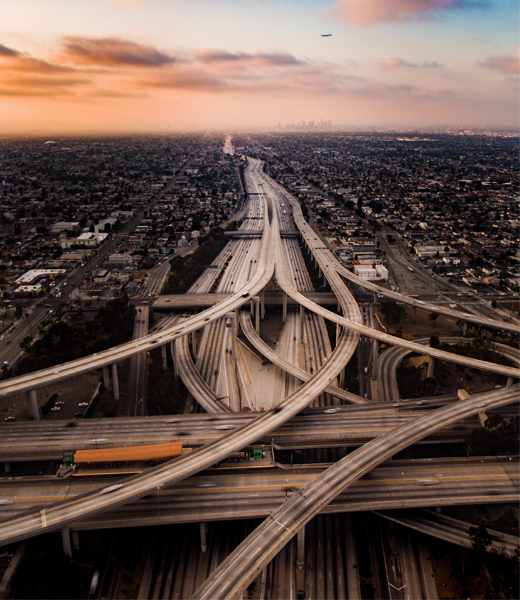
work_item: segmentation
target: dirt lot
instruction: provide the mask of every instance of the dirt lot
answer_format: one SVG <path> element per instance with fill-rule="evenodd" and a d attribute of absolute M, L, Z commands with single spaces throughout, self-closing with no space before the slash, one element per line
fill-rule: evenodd
<path fill-rule="evenodd" d="M 385 318 L 381 313 L 381 304 L 374 305 L 374 328 L 380 331 L 384 331 L 379 322 L 386 327 L 389 333 L 394 333 L 399 330 L 401 330 L 403 338 L 411 340 L 420 338 L 429 337 L 434 334 L 441 336 L 453 336 L 462 335 L 462 330 L 456 324 L 457 319 L 443 315 L 439 315 L 434 321 L 429 319 L 430 311 L 422 309 L 416 309 L 416 324 L 412 323 L 412 307 L 409 305 L 402 305 L 406 312 L 406 315 L 399 324 L 387 322 Z M 464 312 L 460 306 L 454 307 L 449 307 Z M 443 305 L 445 308 L 449 305 Z"/>

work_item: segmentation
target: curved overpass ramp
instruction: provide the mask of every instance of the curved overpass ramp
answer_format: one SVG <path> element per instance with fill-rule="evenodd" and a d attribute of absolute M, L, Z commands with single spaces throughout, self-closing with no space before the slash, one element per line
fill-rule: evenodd
<path fill-rule="evenodd" d="M 335 464 L 294 495 L 277 510 L 272 513 L 213 573 L 192 597 L 192 600 L 223 598 L 227 600 L 239 598 L 247 586 L 296 533 L 342 491 L 364 474 L 405 448 L 442 427 L 481 411 L 485 407 L 496 408 L 518 401 L 519 385 L 504 390 L 494 391 L 478 398 L 462 401 L 433 411 L 374 439 Z"/>

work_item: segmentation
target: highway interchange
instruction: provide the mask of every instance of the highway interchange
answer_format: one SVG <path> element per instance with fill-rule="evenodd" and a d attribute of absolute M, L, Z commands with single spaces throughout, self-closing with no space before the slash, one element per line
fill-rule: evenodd
<path fill-rule="evenodd" d="M 7 395 L 31 390 L 132 357 L 138 357 L 153 348 L 169 346 L 178 372 L 195 400 L 208 412 L 239 411 L 241 400 L 233 370 L 236 357 L 235 330 L 239 321 L 249 342 L 278 368 L 272 377 L 273 400 L 264 413 L 250 415 L 232 431 L 214 440 L 201 435 L 203 446 L 180 458 L 125 480 L 121 486 L 109 493 L 96 490 L 12 517 L 4 522 L 0 536 L 1 544 L 95 517 L 105 511 L 130 503 L 205 469 L 237 450 L 268 435 L 310 405 L 324 408 L 337 406 L 343 401 L 365 405 L 368 399 L 346 392 L 338 386 L 342 371 L 357 348 L 360 335 L 460 364 L 518 378 L 518 369 L 466 358 L 393 337 L 374 330 L 362 315 L 357 304 L 343 282 L 342 276 L 380 294 L 379 286 L 361 281 L 340 265 L 305 221 L 295 200 L 263 173 L 261 161 L 250 160 L 245 179 L 251 194 L 249 217 L 244 221 L 246 230 L 257 233 L 258 237 L 234 239 L 218 261 L 229 262 L 218 285 L 218 292 L 230 294 L 214 306 L 194 315 L 186 314 L 162 326 L 160 330 L 141 337 L 114 349 L 26 376 L 18 377 L 0 383 L 0 393 Z M 359 477 L 403 448 L 465 417 L 510 404 L 518 400 L 518 386 L 512 386 L 429 411 L 389 429 L 308 482 L 280 508 L 218 568 L 194 597 L 239 597 L 248 584 L 301 527 Z M 276 353 L 258 337 L 249 311 L 239 309 L 244 305 L 261 305 L 251 299 L 260 294 L 274 274 L 279 287 L 303 308 L 284 308 L 285 329 Z M 290 214 L 336 297 L 342 314 L 336 314 L 318 305 L 301 293 L 313 290 L 295 240 L 281 237 L 281 231 L 291 229 Z M 385 295 L 416 306 L 484 325 L 518 332 L 518 326 L 430 305 L 384 290 Z M 209 269 L 190 292 L 209 292 L 215 282 L 218 269 Z M 338 325 L 336 347 L 332 350 L 323 319 L 329 319 Z M 199 329 L 203 332 L 191 343 L 198 346 L 195 363 L 191 358 L 187 334 L 194 336 Z M 259 397 L 245 393 L 251 409 L 258 409 Z M 305 370 L 297 365 L 303 347 Z M 227 396 L 227 406 L 216 400 Z M 138 386 L 133 394 L 136 399 L 140 394 Z"/>

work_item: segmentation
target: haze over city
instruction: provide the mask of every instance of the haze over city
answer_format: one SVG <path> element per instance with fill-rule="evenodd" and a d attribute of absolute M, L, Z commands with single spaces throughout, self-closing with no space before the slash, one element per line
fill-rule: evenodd
<path fill-rule="evenodd" d="M 256 127 L 272 128 L 290 123 L 323 119 L 341 127 L 444 127 L 517 128 L 518 118 L 518 3 L 514 0 L 320 0 L 309 1 L 207 0 L 101 0 L 70 2 L 59 0 L 1 1 L 2 25 L 0 32 L 0 128 L 4 134 L 166 131 Z"/>

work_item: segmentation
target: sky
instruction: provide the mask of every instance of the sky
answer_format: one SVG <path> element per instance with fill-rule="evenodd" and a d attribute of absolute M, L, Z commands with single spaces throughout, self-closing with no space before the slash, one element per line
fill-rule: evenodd
<path fill-rule="evenodd" d="M 322 120 L 352 128 L 518 128 L 519 20 L 519 0 L 15 0 L 0 0 L 0 135 L 211 130 L 234 130 Z"/>

